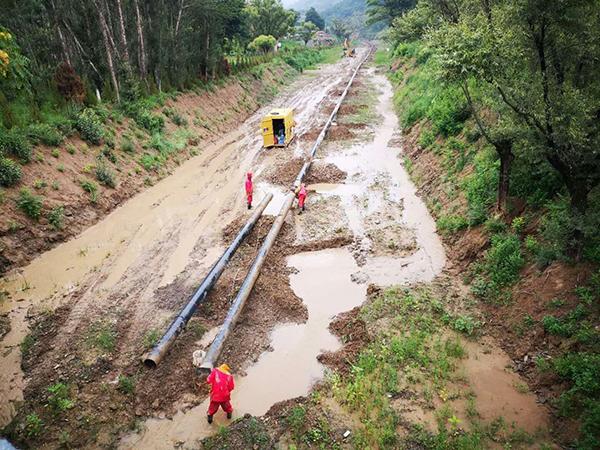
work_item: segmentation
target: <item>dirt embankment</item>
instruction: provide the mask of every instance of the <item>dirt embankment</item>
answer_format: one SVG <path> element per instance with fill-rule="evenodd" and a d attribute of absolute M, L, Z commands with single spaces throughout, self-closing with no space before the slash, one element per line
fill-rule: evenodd
<path fill-rule="evenodd" d="M 18 186 L 5 189 L 0 204 L 0 275 L 12 268 L 24 265 L 39 254 L 70 238 L 95 223 L 129 198 L 168 175 L 181 163 L 191 157 L 199 154 L 214 141 L 234 129 L 277 92 L 280 86 L 288 81 L 292 70 L 286 65 L 267 67 L 260 81 L 253 77 L 233 77 L 215 90 L 182 93 L 154 112 L 164 117 L 166 127 L 160 139 L 139 128 L 134 121 L 115 114 L 108 118 L 105 125 L 108 134 L 114 135 L 114 149 L 105 145 L 89 146 L 77 137 L 70 137 L 57 149 L 39 145 L 35 148 L 33 161 L 23 167 L 23 176 Z M 29 218 L 15 205 L 21 188 L 27 188 L 44 201 L 39 222 Z M 114 188 L 106 187 L 96 180 L 95 167 L 103 164 L 113 173 L 116 184 Z M 160 148 L 172 147 L 167 157 L 158 164 L 144 166 L 143 155 L 157 155 Z M 64 207 L 61 227 L 57 228 L 49 222 L 48 216 L 52 208 Z M 97 193 L 87 192 L 81 187 L 84 180 L 96 184 Z M 181 126 L 177 125 L 162 112 L 167 110 L 169 117 L 176 117 Z"/>

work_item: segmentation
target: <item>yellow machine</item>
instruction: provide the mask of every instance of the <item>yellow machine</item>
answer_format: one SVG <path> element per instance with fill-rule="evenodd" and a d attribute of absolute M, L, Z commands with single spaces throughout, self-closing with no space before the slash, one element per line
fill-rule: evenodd
<path fill-rule="evenodd" d="M 265 148 L 276 147 L 286 147 L 294 139 L 294 128 L 295 124 L 293 114 L 293 110 L 284 108 L 273 110 L 262 119 L 261 124 L 261 129 L 263 137 L 263 144 Z"/>

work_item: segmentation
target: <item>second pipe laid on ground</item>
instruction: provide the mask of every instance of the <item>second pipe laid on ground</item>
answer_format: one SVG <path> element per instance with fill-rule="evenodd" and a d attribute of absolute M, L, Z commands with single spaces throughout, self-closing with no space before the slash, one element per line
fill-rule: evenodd
<path fill-rule="evenodd" d="M 200 304 L 206 297 L 209 291 L 218 280 L 225 267 L 239 246 L 251 231 L 272 198 L 274 194 L 268 193 L 258 206 L 250 218 L 238 233 L 234 240 L 212 268 L 185 307 L 175 319 L 161 339 L 154 347 L 154 348 L 143 357 L 144 364 L 148 367 L 154 368 L 162 359 L 175 339 L 181 332 Z"/>

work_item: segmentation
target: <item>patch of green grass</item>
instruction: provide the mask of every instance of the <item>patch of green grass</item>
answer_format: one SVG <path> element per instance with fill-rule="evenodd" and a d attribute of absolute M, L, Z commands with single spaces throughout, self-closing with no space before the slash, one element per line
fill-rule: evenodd
<path fill-rule="evenodd" d="M 60 157 L 60 153 L 58 149 L 54 148 L 56 149 L 52 149 L 51 154 L 54 158 L 58 159 Z"/>
<path fill-rule="evenodd" d="M 143 344 L 146 349 L 149 349 L 155 346 L 158 342 L 161 337 L 161 332 L 157 329 L 151 329 L 146 332 L 143 338 Z"/>
<path fill-rule="evenodd" d="M 36 124 L 31 124 L 27 129 L 27 135 L 33 144 L 37 144 L 41 143 L 46 145 L 55 147 L 60 145 L 63 141 L 64 137 L 57 129 L 50 125 L 45 123 L 38 123 Z"/>
<path fill-rule="evenodd" d="M 111 353 L 115 350 L 116 346 L 117 333 L 114 325 L 107 322 L 96 322 L 91 326 L 87 336 L 88 345 L 92 346 L 100 350 Z"/>
<path fill-rule="evenodd" d="M 98 164 L 95 170 L 95 174 L 98 181 L 105 186 L 111 188 L 116 188 L 116 183 L 115 179 L 114 174 L 108 167 L 103 164 Z"/>
<path fill-rule="evenodd" d="M 24 338 L 20 345 L 21 354 L 23 359 L 26 359 L 33 348 L 36 342 L 36 341 L 35 337 L 31 334 L 27 334 Z"/>
<path fill-rule="evenodd" d="M 134 393 L 135 389 L 135 381 L 133 377 L 129 377 L 124 375 L 119 375 L 118 380 L 118 390 L 124 394 L 128 395 L 132 395 Z"/>
<path fill-rule="evenodd" d="M 456 233 L 461 230 L 465 229 L 469 225 L 467 220 L 464 216 L 460 215 L 442 215 L 437 219 L 436 223 L 438 231 L 444 235 L 451 235 Z"/>
<path fill-rule="evenodd" d="M 26 416 L 25 421 L 25 433 L 27 437 L 32 438 L 38 437 L 42 432 L 44 427 L 44 423 L 37 414 L 31 413 Z"/>

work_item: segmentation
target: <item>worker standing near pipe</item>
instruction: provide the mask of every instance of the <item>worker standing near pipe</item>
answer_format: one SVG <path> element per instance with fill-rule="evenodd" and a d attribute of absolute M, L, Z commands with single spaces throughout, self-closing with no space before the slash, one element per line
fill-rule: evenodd
<path fill-rule="evenodd" d="M 245 187 L 247 198 L 247 203 L 248 209 L 251 209 L 252 205 L 253 193 L 253 189 L 252 174 L 253 173 L 249 172 L 247 174 L 247 178 L 245 183 Z"/>
<path fill-rule="evenodd" d="M 213 421 L 213 417 L 220 407 L 226 412 L 228 419 L 231 419 L 233 410 L 230 400 L 230 394 L 234 387 L 234 379 L 230 372 L 230 368 L 227 364 L 223 364 L 217 368 L 213 369 L 207 379 L 207 383 L 211 385 L 210 402 L 207 414 L 207 420 L 210 425 Z"/>
<path fill-rule="evenodd" d="M 300 209 L 299 214 L 301 214 L 305 209 L 305 202 L 307 195 L 307 191 L 304 183 L 303 182 L 300 186 L 297 197 L 298 197 L 298 208 Z"/>

